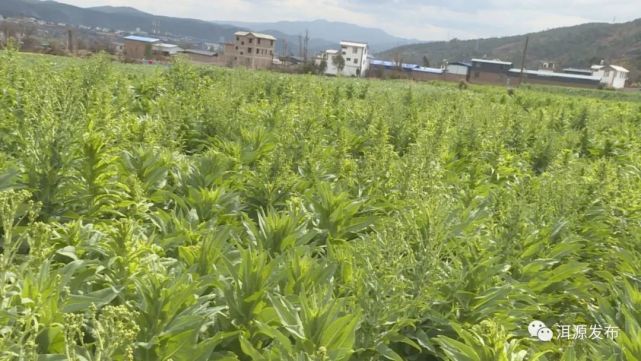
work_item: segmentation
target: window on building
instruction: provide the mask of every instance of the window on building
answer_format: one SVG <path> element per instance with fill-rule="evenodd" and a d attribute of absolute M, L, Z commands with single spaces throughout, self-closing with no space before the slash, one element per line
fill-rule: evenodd
<path fill-rule="evenodd" d="M 245 44 L 244 41 L 241 41 L 241 45 L 244 45 Z"/>
<path fill-rule="evenodd" d="M 351 61 L 351 58 L 346 58 L 346 61 L 349 62 Z"/>
<path fill-rule="evenodd" d="M 260 53 L 260 49 L 257 48 L 256 50 L 256 54 L 259 54 Z"/>
<path fill-rule="evenodd" d="M 344 51 L 343 50 L 342 55 L 346 55 L 346 52 Z"/>
<path fill-rule="evenodd" d="M 236 45 L 235 50 L 238 50 L 240 48 L 237 46 Z"/>
<path fill-rule="evenodd" d="M 247 51 L 249 55 L 250 54 L 252 53 L 252 48 L 248 48 L 247 50 L 249 51 Z"/>
<path fill-rule="evenodd" d="M 257 39 L 257 44 L 260 45 L 261 43 L 261 39 L 259 39 L 261 38 Z"/>
<path fill-rule="evenodd" d="M 250 44 L 253 43 L 253 39 L 252 38 L 248 38 L 250 39 L 248 40 Z"/>
<path fill-rule="evenodd" d="M 270 42 L 271 47 L 272 46 L 274 45 L 274 41 L 272 39 Z"/>
<path fill-rule="evenodd" d="M 241 50 L 240 55 L 244 55 L 244 54 Z"/>
<path fill-rule="evenodd" d="M 358 51 L 357 47 L 353 47 L 353 52 L 355 55 Z"/>
<path fill-rule="evenodd" d="M 236 41 L 239 41 L 241 39 L 238 37 L 236 37 Z"/>
<path fill-rule="evenodd" d="M 354 64 L 358 64 L 358 59 L 355 58 L 354 60 Z"/>
<path fill-rule="evenodd" d="M 273 51 L 271 50 L 270 50 L 270 55 L 274 56 L 273 55 Z"/>

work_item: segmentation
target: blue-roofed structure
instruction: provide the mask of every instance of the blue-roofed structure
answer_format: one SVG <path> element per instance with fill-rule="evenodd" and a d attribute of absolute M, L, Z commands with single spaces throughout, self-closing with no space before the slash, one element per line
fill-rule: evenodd
<path fill-rule="evenodd" d="M 569 68 L 568 68 L 565 68 L 561 71 L 563 71 L 563 73 L 580 75 L 584 75 L 589 76 L 593 75 L 594 72 L 590 69 Z"/>
<path fill-rule="evenodd" d="M 385 76 L 408 78 L 416 80 L 444 80 L 445 74 L 445 70 L 440 68 L 424 67 L 417 64 L 407 63 L 403 63 L 399 64 L 393 61 L 379 60 L 374 59 L 370 61 L 370 68 L 374 71 L 373 74 L 379 74 L 378 77 L 387 77 Z"/>
<path fill-rule="evenodd" d="M 133 60 L 150 59 L 153 54 L 153 46 L 161 43 L 159 39 L 135 35 L 131 35 L 124 38 L 124 54 L 127 59 Z"/>
<path fill-rule="evenodd" d="M 160 42 L 160 40 L 158 39 L 147 37 L 133 35 L 129 35 L 131 36 L 124 37 L 125 40 L 141 42 L 146 43 L 151 43 L 149 44 Z"/>
<path fill-rule="evenodd" d="M 413 71 L 425 73 L 438 74 L 443 74 L 444 72 L 445 71 L 441 68 L 425 67 L 419 67 L 421 66 L 418 67 L 413 69 Z"/>
<path fill-rule="evenodd" d="M 383 67 L 387 69 L 391 69 L 396 67 L 396 65 L 395 63 L 391 61 L 378 60 L 372 59 L 374 60 L 370 60 L 370 66 L 377 67 Z"/>

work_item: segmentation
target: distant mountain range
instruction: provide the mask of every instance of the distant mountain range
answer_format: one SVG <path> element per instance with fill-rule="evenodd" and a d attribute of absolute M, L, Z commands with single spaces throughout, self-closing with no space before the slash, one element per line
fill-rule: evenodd
<path fill-rule="evenodd" d="M 541 62 L 554 62 L 558 68 L 569 67 L 586 68 L 605 59 L 606 62 L 624 66 L 632 71 L 631 78 L 635 81 L 641 81 L 641 18 L 631 22 L 615 24 L 599 23 L 590 23 L 576 26 L 560 28 L 523 35 L 463 41 L 458 40 L 401 46 L 376 54 L 379 58 L 389 60 L 400 59 L 405 62 L 422 64 L 425 56 L 432 66 L 439 66 L 445 59 L 449 62 L 467 60 L 474 58 L 489 58 L 515 62 L 516 67 L 521 65 L 526 36 L 530 37 L 526 60 L 526 65 L 530 68 L 537 68 Z"/>
<path fill-rule="evenodd" d="M 308 28 L 310 39 L 308 45 L 310 55 L 323 50 L 337 47 L 341 39 L 370 42 L 375 51 L 383 51 L 392 47 L 408 43 L 413 41 L 392 36 L 379 29 L 367 28 L 345 23 L 335 23 L 322 20 L 309 22 L 247 23 L 221 23 L 192 19 L 158 16 L 141 11 L 131 7 L 122 7 L 104 6 L 89 8 L 83 8 L 51 1 L 25 0 L 0 0 L 0 14 L 11 17 L 22 16 L 60 23 L 98 27 L 134 32 L 138 29 L 144 32 L 153 33 L 155 23 L 159 25 L 160 33 L 171 32 L 174 36 L 189 37 L 211 42 L 231 41 L 235 32 L 241 30 L 250 30 L 262 32 L 275 36 L 278 40 L 276 46 L 279 54 L 287 47 L 289 53 L 299 55 L 299 38 Z"/>

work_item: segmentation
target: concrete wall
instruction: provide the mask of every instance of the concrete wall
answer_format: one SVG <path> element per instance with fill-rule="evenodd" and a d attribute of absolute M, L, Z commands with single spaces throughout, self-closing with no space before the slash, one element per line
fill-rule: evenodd
<path fill-rule="evenodd" d="M 505 73 L 488 72 L 471 68 L 470 71 L 470 75 L 468 81 L 472 83 L 487 83 L 503 85 L 515 85 L 508 81 L 508 75 Z"/>
<path fill-rule="evenodd" d="M 468 72 L 468 67 L 466 66 L 454 64 L 451 64 L 447 65 L 447 72 L 451 74 L 454 74 L 466 76 Z"/>
<path fill-rule="evenodd" d="M 610 70 L 608 74 L 609 76 L 609 86 L 610 86 L 616 89 L 621 89 L 625 87 L 625 85 L 627 78 L 627 74 L 625 73 L 613 70 Z"/>
<path fill-rule="evenodd" d="M 555 86 L 568 87 L 583 88 L 592 89 L 596 89 L 600 87 L 600 82 L 587 83 L 589 82 L 581 82 L 566 80 L 550 78 L 542 77 L 537 77 L 530 75 L 524 77 L 523 84 L 534 84 Z M 520 74 L 517 74 L 510 76 L 511 81 L 509 85 L 516 86 L 520 85 L 521 81 Z"/>
<path fill-rule="evenodd" d="M 152 53 L 152 44 L 138 41 L 125 40 L 124 45 L 124 54 L 127 59 L 141 59 L 150 57 Z"/>
<path fill-rule="evenodd" d="M 197 63 L 210 64 L 215 64 L 224 65 L 224 58 L 219 56 L 210 56 L 202 54 L 188 53 L 184 53 L 190 61 Z"/>

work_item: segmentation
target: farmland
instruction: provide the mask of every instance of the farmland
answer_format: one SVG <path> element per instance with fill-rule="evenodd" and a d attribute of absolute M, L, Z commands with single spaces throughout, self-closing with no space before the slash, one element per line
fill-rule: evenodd
<path fill-rule="evenodd" d="M 161 68 L 117 65 L 100 56 L 85 61 L 4 53 L 0 57 L 0 360 L 340 360 L 462 360 L 466 361 L 641 360 L 641 103 L 636 95 L 518 89 L 513 93 L 493 87 L 459 89 L 454 85 L 336 79 L 189 66 L 180 62 Z M 527 333 L 532 320 L 544 321 L 555 333 L 559 325 L 598 325 L 618 330 L 616 337 L 539 340 Z"/>

